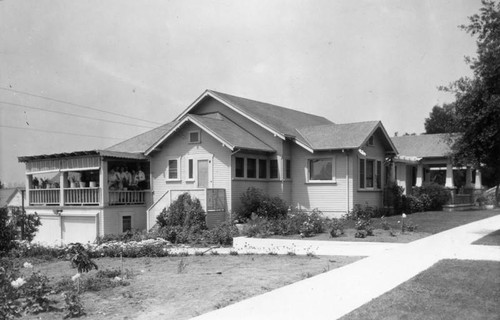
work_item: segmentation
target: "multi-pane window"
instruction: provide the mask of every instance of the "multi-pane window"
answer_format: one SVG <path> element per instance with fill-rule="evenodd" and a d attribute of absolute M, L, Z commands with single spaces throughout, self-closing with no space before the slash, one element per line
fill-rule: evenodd
<path fill-rule="evenodd" d="M 360 159 L 359 164 L 359 188 L 365 188 L 365 161 L 364 159 Z"/>
<path fill-rule="evenodd" d="M 322 159 L 309 159 L 309 181 L 329 181 L 333 180 L 333 163 L 332 158 L 326 158 Z"/>
<path fill-rule="evenodd" d="M 377 160 L 369 159 L 359 159 L 359 188 L 362 189 L 381 189 L 382 162 Z"/>
<path fill-rule="evenodd" d="M 374 160 L 366 160 L 366 188 L 373 188 L 374 184 Z"/>
<path fill-rule="evenodd" d="M 267 160 L 265 159 L 259 159 L 258 164 L 259 162 L 259 170 L 258 168 L 259 174 L 259 179 L 266 179 L 267 177 Z"/>
<path fill-rule="evenodd" d="M 193 131 L 189 132 L 189 142 L 192 143 L 199 143 L 200 141 L 200 132 L 198 131 Z"/>
<path fill-rule="evenodd" d="M 272 179 L 276 179 L 279 177 L 278 160 L 276 159 L 271 159 L 270 162 L 270 178 Z"/>
<path fill-rule="evenodd" d="M 179 176 L 178 159 L 172 159 L 168 160 L 168 167 L 167 172 L 169 181 L 170 180 L 175 180 L 179 178 Z"/>
<path fill-rule="evenodd" d="M 244 177 L 245 171 L 244 169 L 245 165 L 245 158 L 237 157 L 235 159 L 235 177 L 242 178 Z"/>
<path fill-rule="evenodd" d="M 256 178 L 257 170 L 257 160 L 253 158 L 247 158 L 247 178 Z"/>
<path fill-rule="evenodd" d="M 122 219 L 122 232 L 132 231 L 132 221 L 131 216 L 123 216 Z"/>
<path fill-rule="evenodd" d="M 284 166 L 286 167 L 285 172 L 285 178 L 287 179 L 291 179 L 291 160 L 289 159 L 288 158 L 285 162 L 286 165 Z"/>

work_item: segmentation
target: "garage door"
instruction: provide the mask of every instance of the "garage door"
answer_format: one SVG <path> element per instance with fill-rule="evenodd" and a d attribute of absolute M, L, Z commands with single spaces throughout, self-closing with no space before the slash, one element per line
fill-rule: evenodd
<path fill-rule="evenodd" d="M 94 242 L 96 235 L 96 229 L 95 218 L 94 216 L 88 217 L 78 217 L 64 216 L 62 225 L 63 227 L 62 233 L 63 235 L 63 241 L 65 244 L 73 242 L 82 242 L 80 243 Z"/>
<path fill-rule="evenodd" d="M 39 227 L 38 231 L 35 236 L 34 241 L 51 245 L 60 245 L 60 234 L 61 236 L 59 217 L 55 216 L 40 216 L 40 220 L 42 224 Z"/>

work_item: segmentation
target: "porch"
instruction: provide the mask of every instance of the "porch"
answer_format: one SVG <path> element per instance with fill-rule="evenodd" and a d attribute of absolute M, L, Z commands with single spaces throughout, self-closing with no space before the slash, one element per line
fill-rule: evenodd
<path fill-rule="evenodd" d="M 139 154 L 132 154 L 103 151 L 89 151 L 85 152 L 78 152 L 26 157 L 20 157 L 18 161 L 26 163 L 26 206 L 47 206 L 68 207 L 95 206 L 146 205 L 149 200 L 150 193 L 149 186 L 150 177 L 148 160 Z"/>

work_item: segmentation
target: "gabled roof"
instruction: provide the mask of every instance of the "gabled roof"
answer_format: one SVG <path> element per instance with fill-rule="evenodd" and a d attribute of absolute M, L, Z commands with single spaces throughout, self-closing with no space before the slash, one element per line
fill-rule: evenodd
<path fill-rule="evenodd" d="M 148 149 L 157 142 L 173 128 L 179 122 L 175 121 L 161 126 L 141 134 L 119 143 L 112 146 L 106 149 L 108 151 L 140 153 L 144 153 Z"/>
<path fill-rule="evenodd" d="M 0 208 L 2 208 L 8 206 L 11 200 L 16 194 L 18 192 L 21 190 L 23 190 L 23 188 L 3 188 L 5 189 L 0 189 Z"/>
<path fill-rule="evenodd" d="M 451 145 L 454 137 L 447 134 L 424 134 L 416 136 L 404 136 L 392 137 L 391 139 L 399 151 L 399 157 L 416 157 L 420 158 L 427 157 L 447 157 L 451 152 Z"/>
<path fill-rule="evenodd" d="M 334 124 L 326 118 L 294 110 L 262 102 L 257 101 L 234 96 L 210 90 L 207 90 L 197 99 L 182 113 L 178 116 L 176 120 L 180 119 L 190 112 L 199 102 L 208 97 L 212 97 L 233 110 L 239 113 L 248 119 L 260 125 L 272 133 L 282 138 L 289 137 L 293 138 L 297 135 L 295 128 L 299 127 L 332 124 Z"/>
<path fill-rule="evenodd" d="M 368 139 L 379 129 L 386 141 L 384 144 L 387 151 L 396 153 L 397 149 L 392 143 L 383 126 L 380 121 L 368 121 L 366 122 L 362 122 L 342 124 L 335 124 L 315 126 L 304 127 L 297 129 L 297 131 L 311 149 L 316 151 L 325 150 L 356 149 L 364 146 Z"/>
<path fill-rule="evenodd" d="M 231 150 L 239 149 L 254 150 L 268 152 L 275 152 L 275 150 L 221 114 L 219 113 L 211 113 L 213 114 L 201 115 L 187 114 L 182 121 L 178 121 L 176 125 L 166 134 L 146 151 L 145 154 L 147 155 L 153 151 L 158 146 L 168 139 L 170 135 L 187 122 L 191 122 L 213 137 Z"/>

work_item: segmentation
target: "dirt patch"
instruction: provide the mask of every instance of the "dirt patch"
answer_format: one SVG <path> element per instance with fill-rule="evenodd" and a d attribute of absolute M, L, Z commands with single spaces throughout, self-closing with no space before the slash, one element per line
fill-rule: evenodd
<path fill-rule="evenodd" d="M 103 290 L 97 293 L 89 292 L 83 293 L 81 297 L 88 319 L 151 319 L 155 318 L 172 319 L 188 319 L 195 316 L 292 283 L 353 262 L 359 257 L 291 256 L 261 255 L 217 255 L 200 256 L 124 259 L 123 266 L 135 275 L 130 281 L 130 285 Z M 75 269 L 71 269 L 68 262 L 58 261 L 35 265 L 35 270 L 47 275 L 52 283 L 75 274 Z M 119 258 L 103 258 L 95 260 L 100 270 L 121 268 L 122 264 Z M 62 314 L 52 313 L 39 314 L 25 319 L 49 319 L 60 318 Z M 81 278 L 96 273 L 92 271 Z"/>

